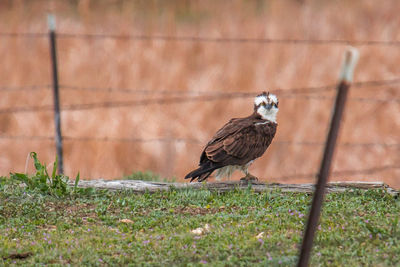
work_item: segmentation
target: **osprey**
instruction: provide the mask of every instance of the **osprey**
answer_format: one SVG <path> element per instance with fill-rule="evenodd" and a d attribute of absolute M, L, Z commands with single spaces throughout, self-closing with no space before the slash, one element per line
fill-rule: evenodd
<path fill-rule="evenodd" d="M 254 111 L 250 116 L 243 118 L 236 118 L 232 119 L 219 130 L 207 144 L 202 153 L 200 159 L 199 168 L 187 174 L 184 179 L 191 178 L 190 182 L 197 179 L 200 183 L 208 178 L 214 170 L 217 170 L 216 178 L 219 179 L 225 176 L 230 177 L 233 172 L 238 169 L 244 172 L 245 176 L 240 180 L 250 181 L 259 179 L 248 172 L 248 167 L 252 164 L 254 160 L 262 156 L 272 141 L 275 135 L 277 127 L 276 118 L 278 110 L 278 100 L 276 96 L 265 92 L 256 96 L 254 100 Z"/>

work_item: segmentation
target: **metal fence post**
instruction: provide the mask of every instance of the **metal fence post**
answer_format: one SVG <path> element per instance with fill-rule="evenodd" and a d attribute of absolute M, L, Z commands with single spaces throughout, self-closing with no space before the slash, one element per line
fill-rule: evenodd
<path fill-rule="evenodd" d="M 306 229 L 304 235 L 298 263 L 297 267 L 304 267 L 308 265 L 313 243 L 315 233 L 319 220 L 322 204 L 324 199 L 325 189 L 329 175 L 330 169 L 340 125 L 341 120 L 345 105 L 348 91 L 352 80 L 354 69 L 358 59 L 358 51 L 354 48 L 350 48 L 346 51 L 340 74 L 339 81 L 337 88 L 337 94 L 333 113 L 328 134 L 322 161 L 318 175 L 318 179 L 315 190 Z"/>
<path fill-rule="evenodd" d="M 53 14 L 49 14 L 48 17 L 49 36 L 50 44 L 51 65 L 52 69 L 53 88 L 54 98 L 54 110 L 55 132 L 56 130 L 55 136 L 56 146 L 58 161 L 58 173 L 62 174 L 64 173 L 63 162 L 63 150 L 61 130 L 61 119 L 60 115 L 59 94 L 58 72 L 57 65 L 56 40 L 56 36 L 55 29 L 56 28 L 55 17 Z"/>

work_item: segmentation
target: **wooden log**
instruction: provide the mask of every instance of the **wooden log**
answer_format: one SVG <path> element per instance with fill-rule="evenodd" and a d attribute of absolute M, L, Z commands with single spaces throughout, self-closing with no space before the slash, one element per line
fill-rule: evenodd
<path fill-rule="evenodd" d="M 193 188 L 198 189 L 206 189 L 214 191 L 223 192 L 238 189 L 245 189 L 249 188 L 249 185 L 238 181 L 216 182 L 204 183 L 180 183 L 158 182 L 135 180 L 80 180 L 78 186 L 82 188 L 91 188 L 113 190 L 130 190 L 137 193 L 152 192 L 168 190 L 172 188 L 181 189 Z M 349 182 L 331 182 L 327 184 L 327 192 L 343 192 L 347 190 L 351 190 L 360 189 L 364 190 L 373 189 L 384 189 L 388 193 L 392 195 L 397 195 L 400 193 L 382 182 L 369 182 L 351 181 Z M 283 184 L 275 183 L 271 184 L 260 182 L 253 182 L 251 185 L 252 190 L 256 192 L 270 191 L 275 189 L 279 189 L 283 192 L 296 192 L 311 193 L 314 191 L 315 185 L 311 183 L 301 184 Z"/>

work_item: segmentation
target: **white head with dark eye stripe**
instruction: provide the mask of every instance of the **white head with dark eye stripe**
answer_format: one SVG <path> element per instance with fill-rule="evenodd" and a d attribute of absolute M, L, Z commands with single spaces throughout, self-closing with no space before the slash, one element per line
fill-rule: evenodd
<path fill-rule="evenodd" d="M 257 96 L 254 100 L 254 108 L 257 113 L 265 120 L 268 120 L 276 123 L 276 118 L 278 110 L 279 101 L 276 95 L 264 92 L 263 93 Z"/>

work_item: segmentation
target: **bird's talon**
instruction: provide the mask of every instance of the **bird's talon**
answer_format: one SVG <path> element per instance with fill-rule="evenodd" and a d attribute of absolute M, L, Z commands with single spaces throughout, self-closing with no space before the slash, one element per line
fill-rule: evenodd
<path fill-rule="evenodd" d="M 247 183 L 251 182 L 249 183 L 256 181 L 258 181 L 258 178 L 252 175 L 246 175 L 246 176 L 241 178 L 240 181 L 244 183 Z"/>

